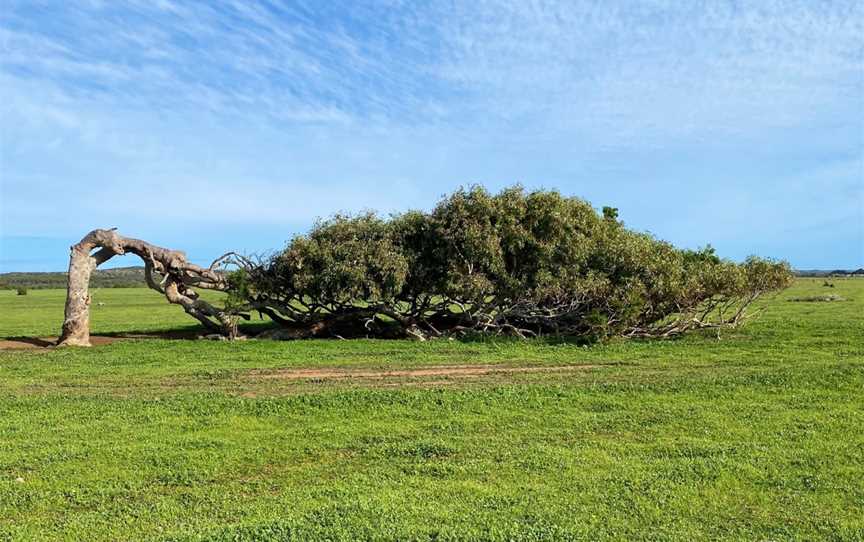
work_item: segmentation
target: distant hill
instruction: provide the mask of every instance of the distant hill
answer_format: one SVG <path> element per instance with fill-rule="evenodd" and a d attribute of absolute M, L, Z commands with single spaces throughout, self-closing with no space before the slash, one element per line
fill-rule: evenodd
<path fill-rule="evenodd" d="M 796 276 L 803 277 L 827 277 L 831 276 L 835 277 L 852 276 L 859 276 L 864 277 L 864 268 L 854 270 L 796 270 L 795 272 Z"/>
<path fill-rule="evenodd" d="M 12 272 L 0 274 L 0 289 L 24 287 L 32 289 L 65 288 L 67 284 L 67 272 Z M 97 270 L 92 274 L 90 286 L 96 288 L 127 287 L 141 287 L 146 286 L 144 275 L 144 268 L 140 266 L 127 267 Z"/>

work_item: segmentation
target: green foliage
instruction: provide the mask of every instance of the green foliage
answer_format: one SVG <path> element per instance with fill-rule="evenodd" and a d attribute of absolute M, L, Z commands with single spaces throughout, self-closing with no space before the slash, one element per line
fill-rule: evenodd
<path fill-rule="evenodd" d="M 229 286 L 228 294 L 224 304 L 226 309 L 238 308 L 243 306 L 252 293 L 252 288 L 249 271 L 245 269 L 238 269 L 232 271 L 227 274 L 227 279 Z"/>
<path fill-rule="evenodd" d="M 21 296 L 26 295 L 27 295 L 28 291 L 26 287 L 18 287 L 16 291 L 17 291 L 17 295 Z"/>
<path fill-rule="evenodd" d="M 307 234 L 295 237 L 284 250 L 251 275 L 252 288 L 243 289 L 251 305 L 265 305 L 281 313 L 294 326 L 313 324 L 321 330 L 328 320 L 365 319 L 362 329 L 375 333 L 368 325 L 373 315 L 387 315 L 397 327 L 431 335 L 470 330 L 486 333 L 561 334 L 601 339 L 617 335 L 651 336 L 680 334 L 695 327 L 735 326 L 747 316 L 743 309 L 761 295 L 787 287 L 793 277 L 789 265 L 751 257 L 743 265 L 720 259 L 710 245 L 701 250 L 681 250 L 649 235 L 627 229 L 619 219 L 617 209 L 606 206 L 600 214 L 587 202 L 552 191 L 527 192 L 518 186 L 493 194 L 476 186 L 447 195 L 430 213 L 413 211 L 384 220 L 370 213 L 355 217 L 339 215 L 318 224 Z M 290 307 L 308 307 L 301 314 Z"/>
<path fill-rule="evenodd" d="M 301 297 L 310 298 L 319 304 L 333 306 L 347 305 L 359 300 L 366 303 L 375 303 L 393 300 L 404 286 L 408 266 L 404 256 L 393 244 L 387 223 L 370 213 L 356 217 L 337 216 L 316 226 L 309 235 L 296 237 L 285 251 L 274 259 L 272 271 L 286 292 Z"/>

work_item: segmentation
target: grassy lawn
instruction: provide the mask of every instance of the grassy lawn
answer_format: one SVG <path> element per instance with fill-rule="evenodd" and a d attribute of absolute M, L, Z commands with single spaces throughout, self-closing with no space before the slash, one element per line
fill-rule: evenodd
<path fill-rule="evenodd" d="M 768 303 L 766 314 L 737 332 L 662 342 L 626 341 L 588 347 L 552 341 L 304 341 L 298 342 L 129 340 L 95 348 L 0 352 L 0 540 L 569 540 L 864 540 L 864 279 L 834 279 L 835 289 L 822 286 L 823 281 L 803 279 Z M 144 289 L 94 290 L 93 333 L 145 333 L 195 327 L 179 308 Z M 57 335 L 62 319 L 64 291 L 32 289 L 26 297 L 0 291 L 0 337 Z M 531 367 L 532 371 L 460 376 L 279 379 L 279 370 L 320 368 L 386 371 L 443 365 Z M 789 300 L 829 294 L 841 295 L 846 301 L 808 303 Z"/>

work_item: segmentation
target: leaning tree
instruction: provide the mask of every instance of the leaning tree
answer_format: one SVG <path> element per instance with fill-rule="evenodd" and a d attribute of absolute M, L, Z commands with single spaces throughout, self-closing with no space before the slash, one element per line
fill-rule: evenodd
<path fill-rule="evenodd" d="M 295 236 L 283 250 L 257 262 L 233 253 L 225 254 L 206 269 L 189 263 L 182 253 L 121 236 L 112 230 L 94 230 L 72 248 L 66 315 L 60 344 L 88 344 L 88 280 L 93 269 L 116 254 L 134 253 L 144 261 L 147 283 L 204 325 L 208 330 L 230 338 L 237 336 L 237 321 L 256 311 L 275 323 L 267 335 L 285 338 L 366 336 L 427 338 L 471 334 L 504 334 L 522 337 L 548 335 L 568 336 L 590 341 L 616 337 L 672 337 L 694 329 L 720 329 L 738 326 L 753 314 L 752 306 L 761 296 L 787 287 L 793 278 L 788 264 L 752 257 L 741 264 L 719 258 L 712 248 L 685 251 L 650 235 L 626 228 L 613 207 L 598 212 L 587 202 L 552 191 L 527 192 L 518 186 L 493 195 L 478 186 L 445 196 L 430 212 L 413 211 L 385 219 L 371 213 L 354 216 L 338 215 L 316 224 L 307 234 Z M 228 292 L 228 301 L 220 308 L 199 298 L 196 288 Z"/>

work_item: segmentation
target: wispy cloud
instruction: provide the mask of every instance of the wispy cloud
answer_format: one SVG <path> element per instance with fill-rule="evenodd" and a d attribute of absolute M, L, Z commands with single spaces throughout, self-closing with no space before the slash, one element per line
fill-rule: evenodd
<path fill-rule="evenodd" d="M 516 181 L 553 187 L 623 207 L 632 223 L 678 242 L 729 236 L 729 254 L 738 255 L 748 243 L 735 243 L 737 232 L 776 230 L 794 208 L 797 220 L 818 222 L 831 211 L 853 216 L 864 200 L 860 171 L 864 164 L 864 3 L 853 1 L 766 0 L 737 2 L 480 0 L 470 2 L 375 0 L 348 3 L 244 1 L 10 2 L 0 12 L 0 123 L 2 127 L 2 235 L 44 235 L 108 223 L 146 229 L 153 209 L 167 225 L 184 223 L 166 193 L 181 200 L 218 230 L 242 222 L 291 227 L 334 211 L 375 207 L 387 210 L 422 205 L 458 184 L 479 181 L 495 187 Z M 729 222 L 720 233 L 692 222 L 713 215 Z M 71 203 L 87 212 L 73 218 L 59 210 Z M 815 185 L 822 187 L 815 198 L 807 192 Z"/>
<path fill-rule="evenodd" d="M 348 118 L 405 113 L 434 85 L 417 80 L 422 44 L 398 34 L 399 20 L 379 22 L 371 9 L 346 9 L 344 13 L 323 13 L 314 4 L 285 7 L 243 2 L 199 3 L 144 2 L 135 4 L 62 5 L 45 8 L 23 6 L 7 15 L 2 40 L 5 46 L 3 69 L 20 77 L 52 81 L 79 98 L 129 106 L 170 110 L 199 107 L 222 116 L 229 113 L 267 115 L 278 121 L 344 121 Z"/>
<path fill-rule="evenodd" d="M 3 70 L 18 77 L 54 82 L 71 96 L 118 106 L 166 111 L 196 107 L 216 114 L 265 115 L 277 122 L 340 122 L 396 119 L 401 123 L 416 121 L 550 121 L 562 129 L 580 128 L 627 133 L 635 129 L 657 132 L 742 131 L 742 121 L 761 114 L 763 124 L 788 126 L 837 105 L 838 99 L 860 97 L 864 8 L 860 2 L 772 1 L 750 3 L 692 2 L 509 2 L 353 3 L 336 7 L 316 2 L 273 5 L 267 2 L 170 2 L 19 4 L 2 19 Z"/>
<path fill-rule="evenodd" d="M 798 125 L 827 114 L 849 114 L 862 93 L 862 45 L 864 6 L 855 2 L 761 1 L 749 3 L 699 2 L 645 2 L 607 3 L 581 2 L 459 3 L 459 9 L 450 11 L 445 34 L 448 45 L 439 73 L 486 100 L 479 108 L 520 119 L 554 116 L 559 127 L 585 126 L 592 130 L 663 138 L 671 134 L 742 133 L 757 127 Z"/>

